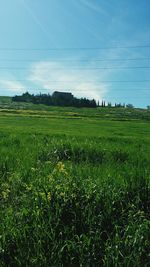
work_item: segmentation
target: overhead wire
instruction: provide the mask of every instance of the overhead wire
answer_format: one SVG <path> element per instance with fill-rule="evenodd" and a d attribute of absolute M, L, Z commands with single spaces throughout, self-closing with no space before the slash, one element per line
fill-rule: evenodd
<path fill-rule="evenodd" d="M 118 61 L 116 62 L 121 61 L 137 61 L 146 60 L 150 60 L 150 57 L 145 57 L 147 58 L 113 58 L 103 59 L 105 58 L 97 59 L 77 59 L 79 60 L 73 59 L 55 59 L 53 60 L 56 62 L 76 62 L 78 63 L 83 62 L 87 62 L 91 61 L 93 62 L 110 61 L 115 61 L 113 62 Z M 34 59 L 30 60 L 32 59 L 11 59 L 3 58 L 5 59 L 0 59 L 0 62 L 28 62 L 38 62 L 41 60 Z M 45 62 L 51 62 L 49 61 L 54 59 L 50 59 L 48 61 L 46 58 Z"/>
<path fill-rule="evenodd" d="M 1 52 L 2 51 L 58 51 L 81 50 L 98 50 L 117 49 L 128 49 L 145 48 L 150 48 L 150 44 L 145 44 L 147 45 L 140 45 L 124 46 L 113 46 L 97 47 L 52 47 L 42 48 L 38 47 L 34 48 L 22 48 L 18 47 L 14 48 L 6 47 L 8 48 L 0 47 Z"/>
<path fill-rule="evenodd" d="M 106 70 L 113 69 L 111 70 L 118 69 L 116 70 L 133 69 L 150 69 L 150 66 L 126 66 L 128 67 L 120 66 L 116 66 L 114 67 L 91 67 L 82 68 L 80 67 L 68 69 L 70 70 L 68 71 L 73 70 Z M 0 70 L 18 70 L 16 71 L 21 70 L 29 70 L 29 68 L 25 67 L 0 67 Z M 36 69 L 41 70 L 65 70 L 65 68 L 59 68 L 43 67 L 39 67 Z"/>

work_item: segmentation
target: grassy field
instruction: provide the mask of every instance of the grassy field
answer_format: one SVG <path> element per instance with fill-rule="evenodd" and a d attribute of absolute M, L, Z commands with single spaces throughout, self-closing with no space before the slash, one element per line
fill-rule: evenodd
<path fill-rule="evenodd" d="M 84 267 L 98 266 L 113 267 L 127 266 L 146 267 L 150 266 L 150 152 L 150 111 L 139 109 L 132 110 L 120 108 L 87 109 L 48 107 L 18 103 L 16 107 L 9 98 L 0 98 L 0 216 L 1 220 L 0 227 L 0 267 L 20 267 L 24 266 L 31 267 L 40 267 L 79 266 Z"/>

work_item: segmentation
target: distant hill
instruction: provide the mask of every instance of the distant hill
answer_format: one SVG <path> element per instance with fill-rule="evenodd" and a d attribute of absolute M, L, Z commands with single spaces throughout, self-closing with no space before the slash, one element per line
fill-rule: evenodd
<path fill-rule="evenodd" d="M 17 109 L 34 110 L 49 110 L 49 107 L 45 105 L 37 105 L 32 103 L 22 102 L 16 102 L 12 101 L 12 97 L 2 96 L 0 96 L 0 109 Z"/>
<path fill-rule="evenodd" d="M 91 117 L 96 119 L 121 120 L 127 121 L 128 120 L 146 120 L 150 121 L 150 110 L 146 109 L 134 108 L 112 107 L 108 107 L 86 108 L 69 107 L 53 106 L 49 106 L 42 104 L 36 104 L 24 102 L 13 102 L 11 98 L 11 97 L 0 96 L 0 115 L 4 114 L 6 115 L 11 113 L 13 114 L 25 116 L 31 115 L 48 117 L 50 116 L 70 118 L 84 118 Z"/>
<path fill-rule="evenodd" d="M 8 96 L 0 96 L 0 104 L 10 104 L 12 102 L 12 98 Z"/>

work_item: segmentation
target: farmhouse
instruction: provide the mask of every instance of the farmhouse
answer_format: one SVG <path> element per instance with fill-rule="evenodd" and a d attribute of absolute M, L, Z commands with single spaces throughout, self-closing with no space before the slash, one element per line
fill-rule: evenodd
<path fill-rule="evenodd" d="M 57 98 L 67 100 L 65 101 L 69 101 L 73 100 L 74 96 L 73 97 L 72 93 L 65 92 L 61 92 L 55 91 L 52 95 L 53 98 Z"/>

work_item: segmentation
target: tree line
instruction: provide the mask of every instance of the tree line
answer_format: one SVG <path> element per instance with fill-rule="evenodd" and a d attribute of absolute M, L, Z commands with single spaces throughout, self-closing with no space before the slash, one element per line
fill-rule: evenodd
<path fill-rule="evenodd" d="M 28 92 L 24 93 L 21 95 L 17 95 L 13 97 L 12 96 L 12 101 L 19 102 L 24 102 L 38 104 L 44 104 L 50 106 L 65 106 L 84 107 L 90 107 L 92 108 L 97 107 L 96 101 L 94 99 L 90 100 L 86 98 L 81 98 L 79 99 L 75 97 L 70 93 L 64 92 L 59 92 L 55 91 L 52 95 L 48 94 L 36 94 L 38 95 L 31 94 Z"/>
<path fill-rule="evenodd" d="M 125 103 L 121 104 L 122 103 L 116 103 L 113 105 L 112 106 L 111 102 L 106 103 L 103 99 L 101 103 L 98 101 L 97 103 L 94 99 L 90 100 L 86 98 L 78 98 L 74 97 L 72 93 L 65 92 L 61 92 L 55 91 L 52 95 L 48 94 L 36 94 L 38 95 L 31 94 L 28 92 L 24 93 L 21 95 L 17 95 L 13 97 L 12 96 L 12 101 L 19 102 L 24 102 L 36 104 L 42 104 L 50 106 L 64 106 L 83 107 L 89 107 L 93 108 L 100 107 L 118 107 L 129 108 L 133 108 L 135 107 L 131 104 L 126 104 L 125 106 Z"/>

